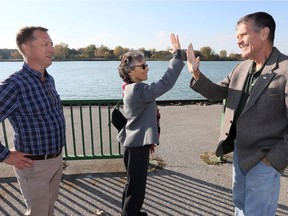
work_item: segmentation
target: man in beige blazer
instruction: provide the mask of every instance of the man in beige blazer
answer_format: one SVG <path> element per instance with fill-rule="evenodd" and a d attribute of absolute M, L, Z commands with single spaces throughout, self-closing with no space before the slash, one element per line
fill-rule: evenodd
<path fill-rule="evenodd" d="M 272 16 L 264 12 L 256 12 L 258 13 L 249 14 L 240 19 L 237 23 L 237 43 L 242 52 L 242 57 L 247 59 L 236 66 L 230 74 L 222 81 L 216 84 L 212 82 L 199 71 L 200 57 L 195 58 L 194 51 L 187 61 L 187 66 L 193 77 L 190 84 L 190 87 L 208 99 L 214 101 L 219 101 L 225 99 L 227 101 L 224 120 L 216 153 L 217 156 L 221 156 L 230 152 L 234 151 L 233 160 L 233 199 L 235 207 L 235 215 L 258 216 L 274 216 L 276 213 L 280 187 L 280 175 L 288 164 L 288 57 L 280 52 L 277 48 L 273 47 L 275 30 L 276 25 Z"/>

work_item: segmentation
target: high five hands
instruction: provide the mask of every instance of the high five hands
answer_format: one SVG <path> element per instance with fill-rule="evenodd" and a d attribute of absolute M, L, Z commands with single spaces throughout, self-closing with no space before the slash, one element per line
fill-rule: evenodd
<path fill-rule="evenodd" d="M 196 81 L 197 80 L 198 80 L 201 74 L 200 70 L 199 72 L 200 57 L 195 58 L 195 54 L 192 43 L 190 43 L 186 52 L 187 56 L 187 65 L 188 69 Z M 175 53 L 178 49 L 181 49 L 181 47 L 178 35 L 176 35 L 173 33 L 171 33 L 170 38 L 173 49 L 171 52 L 171 53 Z"/>
<path fill-rule="evenodd" d="M 200 57 L 195 58 L 195 54 L 192 43 L 190 43 L 186 52 L 187 56 L 187 65 L 188 69 L 196 81 L 197 80 L 198 80 L 201 74 L 200 70 L 199 72 Z M 173 50 L 169 52 L 174 53 L 178 50 L 182 48 L 181 47 L 178 35 L 176 35 L 173 33 L 171 33 L 170 37 Z"/>

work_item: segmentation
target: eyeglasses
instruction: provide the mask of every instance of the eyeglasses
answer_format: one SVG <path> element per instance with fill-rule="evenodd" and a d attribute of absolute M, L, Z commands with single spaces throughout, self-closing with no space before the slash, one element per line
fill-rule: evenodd
<path fill-rule="evenodd" d="M 147 69 L 145 68 L 148 67 L 148 64 L 143 63 L 143 64 L 131 67 L 132 68 L 138 67 L 142 67 L 143 70 Z"/>

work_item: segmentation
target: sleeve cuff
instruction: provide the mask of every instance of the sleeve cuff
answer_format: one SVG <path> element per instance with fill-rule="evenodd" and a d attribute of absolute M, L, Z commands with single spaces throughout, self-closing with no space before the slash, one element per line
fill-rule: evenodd
<path fill-rule="evenodd" d="M 182 56 L 181 51 L 180 49 L 176 49 L 178 50 L 174 53 L 173 54 L 173 58 L 178 58 L 176 59 L 182 60 Z"/>

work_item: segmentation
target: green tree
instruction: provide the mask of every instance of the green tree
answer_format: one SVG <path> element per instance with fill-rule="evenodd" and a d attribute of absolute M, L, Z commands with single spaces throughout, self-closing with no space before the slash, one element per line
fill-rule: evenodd
<path fill-rule="evenodd" d="M 203 46 L 200 50 L 202 58 L 202 60 L 210 60 L 213 53 L 211 48 L 208 46 L 204 47 Z"/>
<path fill-rule="evenodd" d="M 143 47 L 138 50 L 142 52 L 143 52 L 143 53 L 146 59 L 147 57 L 147 59 L 151 58 L 152 54 L 152 52 L 150 51 L 148 51 Z"/>
<path fill-rule="evenodd" d="M 98 58 L 107 58 L 111 57 L 111 53 L 109 52 L 110 50 L 108 47 L 102 44 L 99 48 L 97 48 L 95 52 L 95 56 Z"/>
<path fill-rule="evenodd" d="M 59 43 L 61 44 L 58 44 L 53 47 L 54 49 L 54 58 L 57 59 L 67 59 L 65 58 L 69 57 L 69 51 L 68 44 L 63 43 Z"/>
<path fill-rule="evenodd" d="M 11 58 L 14 59 L 23 59 L 23 57 L 18 50 L 14 50 L 16 51 L 11 51 Z"/>
<path fill-rule="evenodd" d="M 171 52 L 167 50 L 165 51 L 159 51 L 152 53 L 152 54 L 151 58 L 154 59 L 166 60 L 170 60 L 172 56 Z"/>
<path fill-rule="evenodd" d="M 117 46 L 113 51 L 114 56 L 118 58 L 122 56 L 124 54 L 130 50 L 128 48 L 124 48 L 121 46 Z"/>
<path fill-rule="evenodd" d="M 242 55 L 240 54 L 234 53 L 229 54 L 229 58 L 228 56 L 229 60 L 231 60 L 238 61 L 243 60 Z"/>
<path fill-rule="evenodd" d="M 1 49 L 0 52 L 0 59 L 10 59 L 11 53 L 10 55 L 11 50 L 7 49 Z"/>
<path fill-rule="evenodd" d="M 227 51 L 225 50 L 221 50 L 219 53 L 220 59 L 222 60 L 226 60 L 227 58 Z"/>
<path fill-rule="evenodd" d="M 80 52 L 78 50 L 74 49 L 69 49 L 69 58 L 74 59 L 75 59 L 79 58 Z"/>
<path fill-rule="evenodd" d="M 97 49 L 95 45 L 93 44 L 88 45 L 87 47 L 83 48 L 82 52 L 82 56 L 85 58 L 91 58 L 89 59 L 95 58 L 95 53 Z"/>

